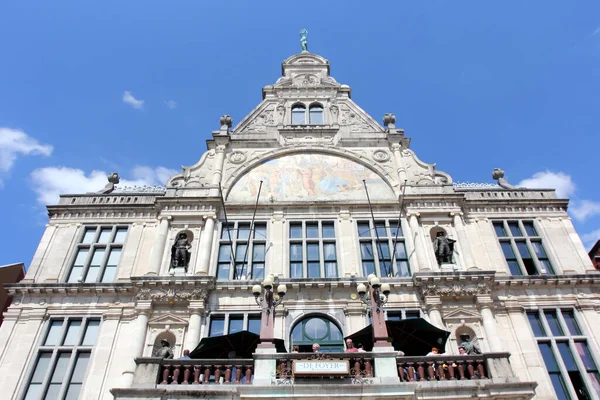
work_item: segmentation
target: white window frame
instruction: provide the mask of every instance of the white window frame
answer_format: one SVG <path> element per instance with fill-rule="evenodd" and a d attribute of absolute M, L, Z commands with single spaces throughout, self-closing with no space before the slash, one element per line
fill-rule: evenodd
<path fill-rule="evenodd" d="M 546 246 L 544 246 L 542 234 L 540 236 L 540 229 L 534 220 L 526 219 L 496 219 L 491 221 L 494 232 L 498 240 L 501 252 L 506 263 L 510 275 L 514 276 L 531 276 L 528 272 L 516 242 L 525 242 L 528 251 L 534 264 L 534 266 L 539 275 L 550 275 L 555 274 L 555 265 Z M 521 273 L 518 275 L 514 275 L 510 269 L 509 260 L 506 256 L 502 247 L 503 242 L 510 243 L 511 248 Z M 543 249 L 546 257 L 541 259 L 547 261 L 551 269 L 550 271 L 543 265 L 535 252 L 532 242 L 539 242 Z M 524 223 L 530 223 L 536 232 L 536 236 L 530 236 L 526 231 Z M 518 227 L 521 232 L 521 236 L 514 236 L 510 228 L 512 223 L 517 223 Z M 495 225 L 501 222 L 506 235 L 503 237 L 498 236 Z"/>
<path fill-rule="evenodd" d="M 260 312 L 255 313 L 251 312 L 243 311 L 230 311 L 228 312 L 211 312 L 207 319 L 206 326 L 206 333 L 205 337 L 210 337 L 211 332 L 211 327 L 212 321 L 216 319 L 224 321 L 223 336 L 229 334 L 229 328 L 230 320 L 236 317 L 243 317 L 243 330 L 248 330 L 248 326 L 250 317 L 254 317 L 260 320 L 261 316 Z"/>
<path fill-rule="evenodd" d="M 339 256 L 340 252 L 337 244 L 338 232 L 337 222 L 333 219 L 325 219 L 321 220 L 290 220 L 287 229 L 288 271 L 289 277 L 293 279 L 308 279 L 336 278 L 340 276 L 340 265 Z M 308 244 L 318 244 L 319 248 L 319 277 L 308 277 Z M 326 261 L 324 251 L 324 244 L 330 245 L 333 244 L 336 252 L 335 256 L 336 270 L 335 276 L 327 276 L 325 265 Z M 292 263 L 299 263 L 299 261 L 292 261 L 291 245 L 298 245 L 299 243 L 302 248 L 302 277 L 292 277 Z M 317 224 L 318 238 L 307 238 L 307 225 Z M 323 237 L 323 223 L 333 225 L 334 237 L 330 238 Z M 291 232 L 292 226 L 296 226 L 300 224 L 302 231 L 302 238 L 291 238 Z"/>
<path fill-rule="evenodd" d="M 41 337 L 27 371 L 27 379 L 23 382 L 26 382 L 22 388 L 19 398 L 27 399 L 27 394 L 32 384 L 32 380 L 42 354 L 51 354 L 47 369 L 43 376 L 41 383 L 41 390 L 38 397 L 43 398 L 46 394 L 50 386 L 52 376 L 56 368 L 58 359 L 60 355 L 70 353 L 69 360 L 57 399 L 64 399 L 71 384 L 74 371 L 79 355 L 85 353 L 89 354 L 88 363 L 81 384 L 83 388 L 90 372 L 92 361 L 92 353 L 98 341 L 102 324 L 102 318 L 99 316 L 56 316 L 48 319 L 45 324 Z M 73 345 L 63 345 L 64 341 L 68 332 L 71 321 L 81 321 L 76 343 Z M 98 321 L 98 330 L 93 345 L 82 345 L 90 321 Z M 62 321 L 59 335 L 56 344 L 52 345 L 44 345 L 51 331 L 52 324 L 57 321 Z"/>
<path fill-rule="evenodd" d="M 129 226 L 121 224 L 115 225 L 103 225 L 84 225 L 67 271 L 64 281 L 68 283 L 107 283 L 116 281 L 118 271 L 118 266 L 123 255 L 123 251 L 129 232 Z M 104 249 L 105 251 L 100 264 L 100 268 L 96 280 L 90 282 L 83 279 L 88 275 L 91 263 L 97 249 Z M 107 264 L 110 256 L 113 249 L 120 249 L 121 253 L 118 260 L 115 271 L 114 279 L 105 281 L 103 279 Z M 82 249 L 87 249 L 88 253 L 83 264 L 83 268 L 80 276 L 75 280 L 71 278 L 71 275 L 79 254 Z M 101 233 L 106 229 L 111 229 L 107 243 L 98 243 Z M 125 237 L 122 243 L 115 243 L 114 241 L 118 230 L 125 230 Z M 95 232 L 91 243 L 83 243 L 87 232 L 95 229 Z"/>
<path fill-rule="evenodd" d="M 394 260 L 391 273 L 391 277 L 412 277 L 412 272 L 410 262 L 410 254 L 405 234 L 407 226 L 404 219 L 400 219 L 400 229 L 403 235 L 398 235 L 397 240 L 398 243 L 403 243 L 406 255 L 406 258 L 399 259 L 407 263 L 408 275 L 399 275 L 398 266 L 398 259 L 393 254 L 395 235 L 392 236 L 392 228 L 395 229 L 398 223 L 398 218 L 375 218 L 375 224 L 383 222 L 385 226 L 386 236 L 379 236 L 379 242 L 387 242 L 390 255 L 390 264 L 392 259 Z M 365 275 L 361 246 L 362 243 L 370 243 L 373 253 L 374 272 L 376 276 L 385 277 L 385 275 L 381 269 L 379 253 L 378 239 L 372 219 L 356 219 L 355 226 L 356 237 L 358 238 L 358 259 L 360 262 L 360 271 L 361 275 Z M 370 236 L 360 236 L 359 225 L 369 223 L 369 231 Z"/>
<path fill-rule="evenodd" d="M 248 249 L 246 257 L 246 268 L 245 275 L 237 277 L 235 280 L 245 280 L 262 279 L 261 277 L 257 278 L 254 277 L 254 245 L 263 245 L 265 249 L 264 261 L 262 261 L 263 267 L 263 278 L 267 276 L 267 239 L 269 236 L 269 224 L 265 221 L 254 221 L 253 227 L 251 221 L 239 220 L 234 221 L 229 221 L 229 231 L 231 235 L 231 243 L 225 222 L 220 224 L 219 241 L 217 248 L 215 276 L 219 281 L 234 280 L 234 272 L 238 263 L 244 264 L 243 260 L 246 252 L 238 254 L 238 245 L 248 245 Z M 229 265 L 229 275 L 228 279 L 219 279 L 220 266 L 226 263 L 220 259 L 220 251 L 222 246 L 230 247 L 230 254 L 233 247 L 236 260 L 232 260 L 232 255 L 231 253 L 228 261 Z M 239 226 L 241 225 L 249 230 L 252 227 L 254 230 L 249 232 L 249 239 L 238 238 Z M 257 238 L 255 234 L 257 225 L 264 227 L 265 234 L 264 238 L 259 237 Z"/>

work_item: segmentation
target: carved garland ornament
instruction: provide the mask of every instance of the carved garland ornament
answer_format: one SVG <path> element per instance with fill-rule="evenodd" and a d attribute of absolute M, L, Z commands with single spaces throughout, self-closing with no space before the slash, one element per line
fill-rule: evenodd
<path fill-rule="evenodd" d="M 198 300 L 206 300 L 209 291 L 205 288 L 182 288 L 178 289 L 172 288 L 149 288 L 143 287 L 138 290 L 136 294 L 136 300 L 150 300 L 160 302 L 166 301 L 169 302 L 181 301 Z"/>
<path fill-rule="evenodd" d="M 455 283 L 441 284 L 427 283 L 418 285 L 422 296 L 441 296 L 445 297 L 464 296 L 486 295 L 491 293 L 491 288 L 492 282 L 488 282 L 480 281 L 481 282 L 468 284 L 466 283 Z"/>

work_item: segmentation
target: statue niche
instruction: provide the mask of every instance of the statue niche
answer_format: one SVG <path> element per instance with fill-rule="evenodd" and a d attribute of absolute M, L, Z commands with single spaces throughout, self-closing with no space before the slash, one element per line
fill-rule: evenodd
<path fill-rule="evenodd" d="M 445 263 L 448 264 L 452 264 L 453 262 L 454 246 L 455 240 L 449 238 L 445 230 L 441 229 L 435 233 L 436 235 L 433 243 L 436 259 L 439 266 Z"/>
<path fill-rule="evenodd" d="M 190 262 L 191 254 L 189 250 L 191 249 L 191 245 L 189 241 L 187 233 L 181 231 L 177 236 L 177 237 L 171 249 L 171 261 L 170 270 L 174 270 L 176 268 L 184 268 L 186 273 L 187 273 L 189 262 Z"/>

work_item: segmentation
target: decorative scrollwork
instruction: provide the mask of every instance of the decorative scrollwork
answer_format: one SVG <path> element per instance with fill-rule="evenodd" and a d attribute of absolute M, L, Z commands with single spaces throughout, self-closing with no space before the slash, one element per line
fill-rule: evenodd
<path fill-rule="evenodd" d="M 139 300 L 150 300 L 160 302 L 171 302 L 195 300 L 205 300 L 208 295 L 208 289 L 203 287 L 201 288 L 180 288 L 176 289 L 172 287 L 164 288 L 152 288 L 142 287 L 137 290 L 136 297 Z"/>

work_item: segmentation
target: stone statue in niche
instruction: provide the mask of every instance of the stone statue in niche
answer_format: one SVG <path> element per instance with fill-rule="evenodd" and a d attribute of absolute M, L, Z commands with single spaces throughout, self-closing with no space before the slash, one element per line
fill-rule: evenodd
<path fill-rule="evenodd" d="M 282 125 L 284 123 L 285 115 L 285 101 L 280 101 L 276 108 L 277 114 L 277 123 L 278 125 Z"/>
<path fill-rule="evenodd" d="M 161 342 L 162 347 L 156 351 L 155 357 L 159 357 L 165 359 L 173 359 L 174 357 L 173 351 L 171 350 L 169 342 L 166 339 L 162 339 Z"/>
<path fill-rule="evenodd" d="M 443 263 L 452 263 L 453 261 L 454 244 L 456 241 L 448 237 L 445 231 L 437 232 L 436 237 L 434 243 L 434 249 L 437 261 L 439 266 Z"/>
<path fill-rule="evenodd" d="M 461 348 L 461 347 L 465 349 L 466 354 L 470 355 L 473 354 L 482 354 L 481 350 L 478 345 L 474 341 L 470 339 L 470 335 L 465 333 L 464 333 L 460 335 L 460 339 L 461 341 L 458 347 Z"/>
<path fill-rule="evenodd" d="M 183 232 L 178 234 L 177 238 L 174 243 L 171 250 L 171 269 L 184 267 L 186 272 L 187 272 L 188 265 L 190 260 L 191 254 L 189 251 L 191 247 L 186 233 Z"/>

